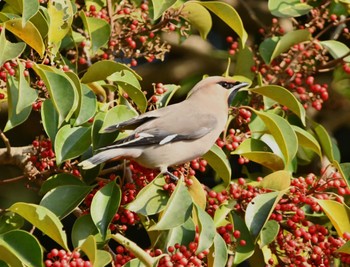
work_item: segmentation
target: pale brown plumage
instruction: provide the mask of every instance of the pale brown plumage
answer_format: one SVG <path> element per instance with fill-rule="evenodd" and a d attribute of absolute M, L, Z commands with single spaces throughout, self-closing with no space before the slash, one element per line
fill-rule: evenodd
<path fill-rule="evenodd" d="M 187 99 L 179 103 L 156 110 L 145 113 L 137 117 L 122 123 L 105 128 L 105 132 L 111 132 L 119 130 L 134 129 L 134 131 L 127 137 L 109 146 L 99 149 L 100 152 L 92 157 L 80 163 L 83 169 L 88 169 L 116 157 L 131 158 L 146 168 L 159 169 L 161 173 L 168 173 L 168 167 L 178 165 L 194 159 L 203 155 L 210 149 L 223 130 L 227 121 L 229 104 L 239 89 L 247 86 L 247 83 L 234 81 L 232 78 L 226 77 L 212 76 L 204 79 L 195 85 L 189 94 Z"/>

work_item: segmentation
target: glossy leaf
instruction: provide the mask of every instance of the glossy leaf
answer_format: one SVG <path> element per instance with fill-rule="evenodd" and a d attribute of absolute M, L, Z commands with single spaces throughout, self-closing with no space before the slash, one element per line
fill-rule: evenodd
<path fill-rule="evenodd" d="M 337 248 L 336 252 L 341 253 L 343 253 L 350 254 L 350 241 L 347 241 L 345 244 L 338 249 Z"/>
<path fill-rule="evenodd" d="M 165 209 L 167 204 L 169 200 L 169 194 L 165 191 L 164 191 L 163 187 L 166 183 L 163 177 L 153 179 L 148 185 L 147 185 L 141 189 L 134 201 L 133 201 L 126 206 L 127 209 L 146 216 L 156 214 L 160 212 Z"/>
<path fill-rule="evenodd" d="M 58 173 L 48 178 L 42 185 L 40 189 L 40 194 L 44 194 L 53 189 L 60 186 L 67 185 L 72 185 L 83 186 L 84 184 L 78 177 L 68 173 Z"/>
<path fill-rule="evenodd" d="M 278 171 L 276 171 L 264 177 L 260 184 L 263 188 L 273 190 L 280 191 L 285 190 L 289 188 L 291 183 L 291 176 L 290 172 L 282 170 Z"/>
<path fill-rule="evenodd" d="M 18 61 L 19 75 L 18 73 L 19 78 L 19 82 L 18 86 L 19 90 L 18 95 L 18 101 L 16 109 L 16 113 L 18 114 L 20 113 L 27 108 L 32 106 L 32 105 L 37 98 L 38 94 L 38 92 L 34 89 L 30 87 L 30 85 L 26 79 L 24 75 L 24 65 L 19 62 Z"/>
<path fill-rule="evenodd" d="M 7 252 L 12 254 L 26 266 L 39 266 L 37 267 L 43 266 L 43 253 L 41 245 L 35 237 L 27 232 L 22 230 L 14 230 L 0 235 L 0 247 L 4 247 Z M 0 259 L 2 258 L 0 255 Z"/>
<path fill-rule="evenodd" d="M 138 115 L 138 113 L 124 105 L 118 105 L 114 107 L 110 109 L 109 109 L 104 119 L 103 124 L 100 131 L 102 133 L 104 133 L 104 129 L 108 127 L 128 120 Z M 115 132 L 115 136 L 117 136 L 117 132 Z"/>
<path fill-rule="evenodd" d="M 78 105 L 78 100 L 77 102 L 78 94 L 77 90 L 74 84 L 68 76 L 64 72 L 48 66 L 44 65 L 35 65 L 33 68 L 44 82 L 49 92 L 51 98 L 55 107 L 58 112 L 59 116 L 59 125 L 61 125 L 64 121 L 68 121 L 73 114 Z M 64 99 L 64 101 L 61 100 Z"/>
<path fill-rule="evenodd" d="M 126 93 L 127 93 L 130 98 L 137 106 L 139 110 L 143 113 L 145 112 L 148 104 L 147 101 L 145 94 L 142 92 L 140 84 L 137 78 L 134 74 L 133 72 L 126 70 L 121 70 L 123 71 L 113 73 L 113 74 L 108 77 L 107 76 L 107 80 L 112 81 L 118 84 L 119 87 Z"/>
<path fill-rule="evenodd" d="M 181 11 L 181 15 L 187 20 L 188 20 L 191 25 L 198 30 L 200 34 L 203 39 L 207 39 L 206 38 L 212 26 L 212 21 L 210 13 L 199 3 L 191 1 L 185 3 Z"/>
<path fill-rule="evenodd" d="M 298 44 L 302 42 L 309 41 L 311 38 L 311 33 L 306 29 L 301 30 L 297 30 L 286 33 L 283 37 L 273 37 L 269 39 L 265 39 L 263 43 L 259 46 L 259 52 L 261 53 L 264 60 L 267 64 L 271 63 L 273 59 L 277 57 L 281 54 L 289 50 L 293 45 Z"/>
<path fill-rule="evenodd" d="M 96 242 L 95 238 L 91 235 L 86 238 L 86 239 L 80 247 L 81 250 L 85 253 L 92 265 L 92 266 L 96 266 L 95 263 L 97 255 L 97 249 Z"/>
<path fill-rule="evenodd" d="M 99 49 L 107 43 L 110 37 L 111 30 L 110 25 L 106 20 L 98 18 L 92 17 L 88 17 L 86 16 L 84 11 L 80 11 L 80 17 L 81 17 L 84 24 L 84 26 L 89 35 L 91 42 L 91 52 L 92 54 L 96 53 Z"/>
<path fill-rule="evenodd" d="M 176 1 L 177 0 L 167 0 L 165 1 L 151 0 L 152 6 L 152 19 L 155 20 L 159 18 L 160 18 L 164 11 L 171 7 Z"/>
<path fill-rule="evenodd" d="M 12 230 L 21 228 L 23 226 L 24 222 L 23 218 L 15 213 L 11 212 L 4 212 L 0 217 L 0 234 L 11 231 Z"/>
<path fill-rule="evenodd" d="M 21 55 L 24 50 L 26 46 L 26 43 L 22 42 L 12 43 L 7 40 L 5 36 L 5 30 L 2 30 L 0 34 L 0 66 L 2 66 L 5 62 L 14 58 L 16 58 Z"/>
<path fill-rule="evenodd" d="M 291 92 L 283 87 L 275 85 L 267 85 L 269 86 L 264 86 L 251 89 L 248 91 L 254 92 L 267 97 L 274 100 L 280 104 L 285 106 L 297 115 L 301 120 L 304 125 L 305 125 L 305 121 L 306 113 L 304 108 L 301 104 Z"/>
<path fill-rule="evenodd" d="M 171 100 L 174 95 L 180 87 L 181 86 L 171 84 L 168 84 L 164 85 L 164 87 L 166 90 L 166 92 L 165 92 L 160 96 L 159 97 L 156 104 L 157 104 L 157 108 L 161 108 L 167 106 Z"/>
<path fill-rule="evenodd" d="M 237 203 L 236 200 L 230 200 L 226 203 L 224 203 L 219 206 L 218 209 L 215 210 L 214 218 L 213 218 L 216 229 L 217 228 L 221 226 L 226 226 L 229 222 L 226 218 L 234 208 L 234 205 Z"/>
<path fill-rule="evenodd" d="M 315 152 L 321 159 L 322 157 L 322 155 L 321 148 L 318 142 L 314 136 L 305 130 L 301 128 L 294 125 L 292 125 L 292 127 L 295 132 L 297 136 L 299 145 L 303 147 L 308 148 Z"/>
<path fill-rule="evenodd" d="M 336 161 L 333 162 L 333 163 L 340 173 L 345 181 L 346 181 L 347 186 L 349 187 L 350 181 L 350 164 L 349 162 L 345 163 L 340 163 L 340 164 Z"/>
<path fill-rule="evenodd" d="M 196 232 L 195 227 L 196 229 L 196 227 L 192 219 L 193 218 L 189 218 L 184 224 L 180 225 L 169 230 L 167 234 L 164 246 L 164 250 L 167 250 L 168 247 L 178 243 L 178 244 L 187 245 L 194 240 Z"/>
<path fill-rule="evenodd" d="M 237 61 L 235 65 L 235 76 L 242 76 L 247 78 L 251 80 L 253 80 L 256 74 L 251 70 L 252 68 L 255 64 L 253 53 L 249 47 L 245 47 L 241 49 L 237 55 Z"/>
<path fill-rule="evenodd" d="M 231 167 L 226 155 L 221 148 L 214 144 L 212 147 L 203 157 L 208 163 L 223 180 L 225 188 L 229 183 L 231 179 Z"/>
<path fill-rule="evenodd" d="M 113 259 L 112 258 L 111 253 L 108 252 L 104 250 L 97 250 L 96 257 L 94 264 L 95 267 L 103 267 L 108 266 L 108 264 L 112 262 Z"/>
<path fill-rule="evenodd" d="M 189 179 L 193 182 L 191 186 L 188 187 L 188 190 L 191 196 L 194 203 L 200 207 L 200 208 L 205 209 L 206 205 L 206 193 L 204 189 L 202 184 L 193 176 L 189 176 Z"/>
<path fill-rule="evenodd" d="M 8 76 L 7 79 L 8 101 L 8 120 L 5 126 L 4 130 L 5 132 L 19 125 L 25 121 L 26 121 L 30 114 L 32 107 L 31 105 L 23 109 L 20 113 L 16 113 L 18 103 L 19 95 L 19 91 L 17 81 L 16 83 L 14 79 L 12 76 Z"/>
<path fill-rule="evenodd" d="M 328 40 L 324 41 L 321 41 L 320 44 L 326 48 L 335 60 L 336 59 L 340 58 L 345 57 L 343 59 L 344 61 L 349 63 L 350 61 L 350 55 L 349 57 L 350 50 L 348 46 L 345 44 L 341 42 L 334 40 Z M 344 57 L 346 54 L 347 55 L 349 56 Z"/>
<path fill-rule="evenodd" d="M 97 101 L 96 97 L 94 93 L 87 85 L 83 84 L 82 83 L 81 89 L 81 93 L 79 105 L 77 111 L 77 116 L 76 120 L 74 124 L 76 126 L 82 125 L 83 124 L 93 117 L 96 112 L 97 106 Z"/>
<path fill-rule="evenodd" d="M 268 3 L 268 7 L 272 14 L 273 15 L 275 16 L 284 18 L 297 17 L 307 14 L 313 7 L 305 2 L 302 2 L 298 0 L 286 0 L 282 1 L 276 0 L 269 0 Z"/>
<path fill-rule="evenodd" d="M 0 246 L 0 266 L 3 267 L 23 267 L 23 265 L 20 259 L 10 251 L 6 248 L 4 246 Z"/>
<path fill-rule="evenodd" d="M 90 214 L 86 214 L 79 217 L 74 223 L 71 236 L 73 245 L 75 247 L 80 247 L 89 236 L 91 235 L 95 236 L 95 237 L 99 235 L 98 229 L 96 227 L 92 219 Z"/>
<path fill-rule="evenodd" d="M 92 201 L 90 211 L 91 209 L 91 215 L 92 219 L 99 231 L 103 238 L 107 237 L 106 236 L 109 225 L 117 211 L 119 207 L 121 200 L 121 191 L 119 187 L 115 182 L 116 181 L 112 181 L 97 191 Z"/>
<path fill-rule="evenodd" d="M 242 42 L 242 46 L 244 47 L 248 37 L 248 35 L 244 28 L 242 21 L 239 15 L 235 9 L 230 5 L 224 2 L 214 1 L 208 1 L 204 2 L 197 2 L 208 9 L 216 15 L 223 21 L 233 30 L 235 31 L 240 38 Z"/>
<path fill-rule="evenodd" d="M 39 8 L 39 2 L 35 0 L 12 0 L 6 2 L 19 13 L 22 14 L 22 25 L 24 26 L 28 20 L 32 17 L 38 12 Z"/>
<path fill-rule="evenodd" d="M 283 159 L 271 151 L 271 149 L 262 141 L 255 139 L 247 139 L 242 142 L 238 148 L 230 154 L 235 154 L 243 156 L 270 169 L 275 171 L 279 170 L 284 169 L 285 165 Z"/>
<path fill-rule="evenodd" d="M 29 21 L 23 26 L 22 23 L 22 19 L 18 18 L 19 19 L 13 19 L 6 22 L 5 23 L 5 28 L 11 32 L 30 46 L 41 56 L 42 58 L 45 52 L 45 45 L 42 38 L 40 33 L 33 23 Z"/>
<path fill-rule="evenodd" d="M 53 46 L 55 50 L 58 49 L 60 44 L 62 40 L 71 29 L 71 25 L 73 21 L 73 8 L 71 0 L 56 0 L 54 1 L 49 1 L 47 7 L 48 15 L 50 19 L 48 34 L 48 43 Z"/>
<path fill-rule="evenodd" d="M 227 247 L 225 242 L 221 236 L 220 234 L 216 233 L 215 236 L 213 246 L 212 246 L 208 255 L 208 266 L 217 267 L 226 266 L 226 264 L 228 257 Z"/>
<path fill-rule="evenodd" d="M 102 60 L 104 61 L 99 61 L 90 66 L 87 71 L 83 76 L 81 80 L 82 83 L 90 83 L 92 82 L 104 80 L 111 75 L 116 72 L 119 72 L 125 70 L 131 71 L 137 78 L 139 80 L 141 80 L 141 77 L 137 74 L 130 68 L 127 65 L 113 61 L 109 60 Z"/>
<path fill-rule="evenodd" d="M 242 218 L 234 212 L 232 212 L 235 230 L 239 230 L 241 234 L 240 236 L 236 241 L 238 245 L 240 241 L 241 240 L 245 240 L 247 245 L 243 246 L 239 245 L 236 248 L 234 260 L 234 264 L 237 265 L 242 262 L 251 257 L 254 253 L 254 242 L 247 227 L 247 226 Z"/>
<path fill-rule="evenodd" d="M 313 122 L 312 127 L 315 133 L 319 143 L 321 146 L 322 151 L 327 158 L 328 158 L 330 162 L 333 162 L 335 159 L 336 161 L 336 156 L 335 149 L 334 149 L 332 141 L 326 129 L 320 124 Z"/>
<path fill-rule="evenodd" d="M 53 104 L 53 103 L 51 99 L 47 99 L 42 103 L 41 112 L 41 117 L 44 129 L 46 133 L 52 142 L 54 143 L 58 130 L 59 120 L 59 115 Z"/>
<path fill-rule="evenodd" d="M 40 205 L 45 207 L 52 211 L 55 215 L 61 219 L 69 214 L 84 200 L 87 195 L 91 190 L 91 186 L 81 185 L 63 185 L 55 188 L 51 190 L 44 196 L 40 202 Z"/>
<path fill-rule="evenodd" d="M 45 40 L 48 34 L 49 27 L 49 23 L 47 19 L 44 14 L 44 12 L 47 10 L 45 9 L 39 9 L 39 13 L 38 11 L 30 20 L 32 22 L 39 32 L 43 39 L 44 40 Z M 34 1 L 36 0 L 32 0 L 30 1 Z"/>
<path fill-rule="evenodd" d="M 174 191 L 171 195 L 169 200 L 165 208 L 162 212 L 159 221 L 148 230 L 152 230 L 150 231 L 157 230 L 166 230 L 171 229 L 180 225 L 181 225 L 187 221 L 191 214 L 193 204 L 192 199 L 186 187 L 183 182 L 179 181 Z"/>
<path fill-rule="evenodd" d="M 9 210 L 20 215 L 21 216 L 56 242 L 65 249 L 68 250 L 67 239 L 65 231 L 63 229 L 63 225 L 55 214 L 46 208 L 45 207 L 34 204 L 19 202 L 17 202 L 10 207 Z"/>
<path fill-rule="evenodd" d="M 275 206 L 278 202 L 282 196 L 284 192 L 277 192 L 279 191 L 258 195 L 248 204 L 245 215 L 245 222 L 253 238 L 256 239 L 260 233 L 264 226 L 268 220 Z"/>
<path fill-rule="evenodd" d="M 118 135 L 118 134 L 114 132 L 108 133 L 103 133 L 103 125 L 105 122 L 106 113 L 104 112 L 100 112 L 98 113 L 97 113 L 94 119 L 92 127 L 92 141 L 93 149 L 96 149 L 104 146 L 109 145 L 115 140 Z"/>
<path fill-rule="evenodd" d="M 343 234 L 346 232 L 350 233 L 350 210 L 346 205 L 333 200 L 326 200 L 316 199 L 317 203 L 321 206 L 322 209 L 329 219 L 336 230 L 338 235 L 343 238 Z"/>
<path fill-rule="evenodd" d="M 261 248 L 268 245 L 275 240 L 279 231 L 280 227 L 279 223 L 275 220 L 268 220 L 262 229 L 261 231 L 260 238 L 261 241 L 259 246 Z"/>
<path fill-rule="evenodd" d="M 56 156 L 56 161 L 57 165 L 59 165 L 66 160 L 74 158 L 79 156 L 85 152 L 89 147 L 91 143 L 91 127 L 72 127 L 69 125 L 64 125 L 58 132 L 55 141 L 54 145 Z"/>
<path fill-rule="evenodd" d="M 295 156 L 297 152 L 298 146 L 298 141 L 295 133 L 290 125 L 286 120 L 279 116 L 271 113 L 264 112 L 253 110 L 264 122 L 267 128 L 274 138 L 279 147 L 283 154 L 287 166 Z"/>
<path fill-rule="evenodd" d="M 198 219 L 199 233 L 199 238 L 198 245 L 196 250 L 196 254 L 211 247 L 214 241 L 216 230 L 214 222 L 210 215 L 203 209 L 196 205 L 194 205 L 196 213 Z"/>

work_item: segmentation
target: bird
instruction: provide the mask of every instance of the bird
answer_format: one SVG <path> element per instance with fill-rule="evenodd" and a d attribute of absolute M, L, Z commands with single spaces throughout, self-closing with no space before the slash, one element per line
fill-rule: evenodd
<path fill-rule="evenodd" d="M 185 163 L 202 156 L 211 149 L 224 129 L 227 121 L 229 108 L 232 101 L 235 96 L 240 89 L 248 86 L 248 83 L 237 81 L 230 77 L 212 76 L 203 79 L 194 86 L 190 91 L 186 99 L 181 102 L 147 112 L 126 121 L 106 127 L 103 131 L 109 132 L 129 130 L 133 130 L 130 135 L 107 146 L 98 149 L 96 154 L 89 158 L 83 161 L 78 165 L 85 169 L 90 169 L 104 162 L 114 159 L 132 159 L 142 166 L 151 169 L 158 169 L 162 175 L 167 174 L 173 179 L 178 179 L 167 169 Z"/>

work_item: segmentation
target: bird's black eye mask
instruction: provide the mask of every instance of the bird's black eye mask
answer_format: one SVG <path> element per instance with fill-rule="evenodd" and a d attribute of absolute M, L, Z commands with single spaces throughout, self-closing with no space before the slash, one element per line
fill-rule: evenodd
<path fill-rule="evenodd" d="M 232 82 L 234 83 L 222 81 L 217 83 L 226 89 L 230 89 L 239 84 L 241 83 L 239 82 Z"/>

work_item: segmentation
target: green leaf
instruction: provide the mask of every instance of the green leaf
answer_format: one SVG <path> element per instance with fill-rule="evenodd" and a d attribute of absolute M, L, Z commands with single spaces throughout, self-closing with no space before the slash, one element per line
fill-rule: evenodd
<path fill-rule="evenodd" d="M 200 3 L 189 1 L 190 2 L 185 2 L 181 11 L 181 16 L 183 16 L 192 26 L 198 30 L 200 34 L 203 39 L 206 39 L 209 32 L 212 26 L 212 21 L 211 16 L 207 9 L 203 7 Z"/>
<path fill-rule="evenodd" d="M 318 142 L 314 136 L 308 132 L 301 128 L 294 125 L 291 125 L 297 136 L 299 145 L 303 147 L 308 148 L 315 152 L 315 153 L 319 155 L 320 158 L 322 158 L 322 155 L 321 148 Z"/>
<path fill-rule="evenodd" d="M 210 216 L 206 211 L 195 204 L 194 206 L 198 220 L 199 232 L 199 238 L 198 245 L 195 253 L 199 253 L 211 247 L 214 241 L 214 239 L 216 234 L 216 230 L 215 225 L 213 220 Z"/>
<path fill-rule="evenodd" d="M 45 45 L 42 38 L 40 33 L 33 23 L 29 21 L 23 26 L 22 23 L 22 19 L 18 18 L 19 19 L 13 19 L 5 22 L 5 28 L 11 32 L 30 46 L 41 56 L 42 58 L 45 52 Z"/>
<path fill-rule="evenodd" d="M 225 266 L 228 258 L 228 253 L 226 244 L 222 237 L 221 238 L 220 234 L 216 233 L 215 236 L 213 245 L 210 250 L 210 252 L 208 255 L 208 266 L 216 267 L 220 267 Z"/>
<path fill-rule="evenodd" d="M 91 204 L 91 216 L 94 223 L 98 229 L 104 240 L 106 238 L 108 227 L 119 207 L 121 200 L 121 191 L 119 187 L 115 182 L 116 181 L 112 181 L 106 185 L 96 192 Z"/>
<path fill-rule="evenodd" d="M 286 0 L 282 1 L 278 0 L 269 0 L 268 3 L 268 7 L 272 14 L 273 15 L 279 17 L 285 18 L 294 17 L 298 17 L 307 14 L 313 7 L 305 2 L 301 2 L 300 0 Z"/>
<path fill-rule="evenodd" d="M 276 205 L 284 193 L 284 191 L 277 191 L 259 195 L 257 196 L 248 204 L 245 215 L 245 222 L 250 232 L 254 239 L 256 239 L 260 233 L 270 216 Z"/>
<path fill-rule="evenodd" d="M 109 251 L 101 250 L 97 250 L 96 257 L 95 261 L 93 266 L 98 267 L 103 267 L 108 266 L 109 263 L 112 262 L 113 259 L 112 258 L 111 253 L 107 252 Z"/>
<path fill-rule="evenodd" d="M 110 37 L 111 30 L 110 25 L 106 20 L 93 17 L 88 17 L 86 16 L 84 11 L 80 11 L 80 17 L 81 17 L 84 24 L 84 27 L 88 33 L 90 38 L 91 44 L 91 53 L 94 54 L 98 51 L 98 49 L 105 45 L 108 41 Z"/>
<path fill-rule="evenodd" d="M 338 235 L 338 236 L 343 237 L 343 234 L 346 232 L 350 233 L 350 210 L 345 204 L 332 200 L 326 200 L 316 199 L 317 202 L 321 207 L 323 211 L 327 216 L 336 230 Z"/>
<path fill-rule="evenodd" d="M 345 56 L 346 55 L 348 55 L 350 51 L 349 47 L 345 44 L 341 42 L 334 40 L 327 40 L 325 41 L 321 41 L 320 44 L 325 47 L 335 60 L 336 59 L 341 58 Z M 344 61 L 349 63 L 350 61 L 350 56 L 346 56 L 347 57 L 343 58 Z"/>
<path fill-rule="evenodd" d="M 48 34 L 48 44 L 50 45 L 55 49 L 52 51 L 58 50 L 59 47 L 62 40 L 71 29 L 71 25 L 73 21 L 73 8 L 71 0 L 56 0 L 54 1 L 49 1 L 47 6 L 48 16 L 50 19 Z"/>
<path fill-rule="evenodd" d="M 64 125 L 58 132 L 54 144 L 56 156 L 56 162 L 59 166 L 63 161 L 77 157 L 84 153 L 89 147 L 91 143 L 91 127 L 72 127 L 69 125 Z"/>
<path fill-rule="evenodd" d="M 146 111 L 148 104 L 145 94 L 142 92 L 140 84 L 137 78 L 134 74 L 133 72 L 126 70 L 121 70 L 123 71 L 116 72 L 111 75 L 106 79 L 110 81 L 116 82 L 121 89 L 128 94 L 128 95 L 135 103 L 141 112 L 143 113 Z"/>
<path fill-rule="evenodd" d="M 40 205 L 45 207 L 52 211 L 56 216 L 62 219 L 72 212 L 85 198 L 91 190 L 91 186 L 79 185 L 63 185 L 55 188 L 50 191 L 44 196 L 40 202 Z"/>
<path fill-rule="evenodd" d="M 0 246 L 4 247 L 7 252 L 12 254 L 26 266 L 39 266 L 37 267 L 43 266 L 43 253 L 41 245 L 35 237 L 27 232 L 22 230 L 14 230 L 1 235 L 0 236 Z M 0 259 L 2 258 L 0 255 Z"/>
<path fill-rule="evenodd" d="M 52 176 L 47 179 L 42 185 L 39 192 L 41 195 L 45 194 L 49 191 L 59 186 L 68 185 L 72 185 L 83 186 L 84 184 L 79 178 L 71 174 L 67 173 L 60 173 Z"/>
<path fill-rule="evenodd" d="M 99 61 L 90 66 L 87 71 L 83 76 L 81 80 L 82 83 L 91 83 L 97 81 L 105 80 L 111 75 L 116 72 L 119 72 L 125 70 L 131 71 L 136 77 L 139 80 L 143 79 L 139 76 L 139 75 L 126 65 L 124 64 L 109 60 L 102 60 L 104 61 Z"/>
<path fill-rule="evenodd" d="M 284 169 L 285 165 L 283 159 L 276 154 L 272 152 L 270 148 L 262 140 L 252 139 L 247 139 L 242 142 L 238 148 L 230 154 L 235 154 L 243 156 L 270 169 L 275 171 L 279 170 Z"/>
<path fill-rule="evenodd" d="M 0 234 L 11 231 L 12 230 L 21 228 L 23 226 L 24 222 L 23 218 L 15 213 L 11 212 L 6 212 L 2 214 L 0 218 Z"/>
<path fill-rule="evenodd" d="M 350 254 L 350 241 L 347 241 L 345 244 L 338 249 L 337 248 L 336 252 L 341 253 L 343 253 Z"/>
<path fill-rule="evenodd" d="M 32 106 L 32 105 L 35 101 L 37 98 L 38 94 L 36 90 L 30 87 L 30 85 L 26 79 L 24 75 L 24 68 L 23 64 L 20 63 L 22 62 L 18 62 L 19 72 L 18 74 L 19 78 L 19 84 L 18 101 L 16 109 L 16 113 L 18 114 L 20 113 L 27 108 Z"/>
<path fill-rule="evenodd" d="M 168 202 L 166 207 L 163 211 L 159 220 L 156 224 L 149 228 L 150 231 L 157 230 L 166 230 L 171 229 L 180 225 L 181 225 L 187 221 L 191 214 L 193 204 L 191 196 L 188 191 L 186 187 L 180 179 L 177 185 Z"/>
<path fill-rule="evenodd" d="M 40 33 L 40 34 L 44 40 L 47 36 L 49 27 L 49 23 L 47 19 L 44 14 L 44 12 L 47 10 L 42 7 L 39 10 L 30 20 L 34 25 Z M 35 0 L 30 0 L 33 1 Z"/>
<path fill-rule="evenodd" d="M 173 5 L 176 1 L 177 0 L 167 0 L 161 1 L 155 0 L 151 0 L 152 6 L 153 7 L 151 11 L 153 11 L 151 14 L 153 20 L 155 20 L 161 17 L 164 12 L 165 11 Z"/>
<path fill-rule="evenodd" d="M 5 247 L 0 245 L 0 266 L 3 267 L 23 267 L 23 265 L 20 259 Z"/>
<path fill-rule="evenodd" d="M 336 161 L 335 153 L 336 155 L 333 145 L 332 141 L 329 135 L 326 130 L 322 125 L 315 122 L 313 122 L 312 125 L 312 129 L 313 129 L 315 133 L 319 143 L 321 146 L 322 151 L 327 158 L 328 158 L 330 162 L 333 162 L 335 159 Z"/>
<path fill-rule="evenodd" d="M 80 216 L 75 222 L 72 229 L 72 235 L 71 233 L 72 242 L 74 247 L 80 247 L 89 236 L 91 235 L 95 236 L 95 238 L 99 236 L 100 238 L 100 235 L 92 219 L 90 214 L 85 214 L 87 215 Z"/>
<path fill-rule="evenodd" d="M 1 66 L 7 61 L 20 56 L 24 50 L 26 46 L 26 43 L 22 42 L 14 43 L 8 42 L 5 36 L 5 30 L 2 30 L 0 36 L 0 66 Z"/>
<path fill-rule="evenodd" d="M 264 86 L 251 89 L 249 91 L 262 95 L 274 100 L 280 104 L 285 106 L 297 115 L 301 120 L 304 125 L 305 125 L 305 121 L 306 113 L 304 108 L 301 104 L 291 92 L 283 87 L 274 85 L 267 85 L 269 86 Z"/>
<path fill-rule="evenodd" d="M 20 113 L 16 113 L 18 103 L 19 99 L 19 89 L 18 89 L 14 79 L 12 76 L 8 76 L 7 79 L 8 101 L 8 120 L 5 126 L 4 130 L 5 132 L 19 125 L 25 121 L 26 121 L 30 114 L 32 107 L 31 105 L 23 109 Z"/>
<path fill-rule="evenodd" d="M 38 12 L 39 8 L 39 2 L 35 0 L 12 0 L 6 2 L 19 13 L 22 14 L 22 25 L 24 26 L 28 20 L 32 17 Z"/>
<path fill-rule="evenodd" d="M 227 201 L 229 202 L 220 205 L 215 211 L 214 218 L 214 223 L 216 228 L 227 225 L 229 222 L 226 218 L 230 212 L 234 209 L 234 205 L 237 203 L 236 200 L 231 200 L 233 199 L 229 200 Z"/>
<path fill-rule="evenodd" d="M 96 97 L 94 93 L 87 85 L 83 84 L 82 83 L 81 90 L 81 95 L 79 105 L 77 111 L 77 117 L 74 126 L 78 126 L 83 124 L 93 117 L 96 112 L 97 106 L 97 101 Z"/>
<path fill-rule="evenodd" d="M 237 56 L 237 60 L 235 66 L 235 76 L 242 76 L 248 78 L 249 80 L 253 80 L 256 74 L 251 70 L 252 66 L 255 66 L 255 62 L 253 53 L 249 47 L 243 47 L 245 48 L 241 48 Z"/>
<path fill-rule="evenodd" d="M 215 144 L 214 144 L 210 150 L 202 157 L 206 160 L 207 160 L 208 164 L 215 170 L 219 177 L 223 179 L 224 184 L 225 188 L 230 183 L 231 179 L 231 167 L 226 155 L 220 147 Z"/>
<path fill-rule="evenodd" d="M 45 234 L 51 238 L 66 250 L 69 250 L 67 243 L 67 239 L 65 231 L 63 229 L 63 225 L 55 214 L 46 208 L 35 204 L 25 203 L 21 202 L 17 202 L 11 206 L 8 210 L 9 210 L 20 215 L 34 226 L 40 230 Z"/>
<path fill-rule="evenodd" d="M 196 227 L 192 219 L 193 218 L 189 218 L 184 224 L 180 225 L 169 230 L 167 234 L 166 239 L 164 242 L 164 251 L 166 251 L 169 246 L 173 246 L 174 244 L 179 243 L 177 244 L 187 245 L 194 240 L 196 232 L 195 227 L 196 229 Z M 158 238 L 157 240 L 156 239 L 157 243 L 159 242 Z"/>
<path fill-rule="evenodd" d="M 291 183 L 291 176 L 290 172 L 282 170 L 278 171 L 276 171 L 264 177 L 260 184 L 263 188 L 273 190 L 280 191 L 285 190 L 289 188 Z"/>
<path fill-rule="evenodd" d="M 251 257 L 254 253 L 254 242 L 247 227 L 247 226 L 242 218 L 234 212 L 232 212 L 235 230 L 239 230 L 241 234 L 239 238 L 235 241 L 239 244 L 240 240 L 244 240 L 246 241 L 246 245 L 244 246 L 238 245 L 235 251 L 234 264 L 237 265 L 242 262 Z"/>
<path fill-rule="evenodd" d="M 242 42 L 242 47 L 244 48 L 246 42 L 248 37 L 248 35 L 244 28 L 243 23 L 237 11 L 230 5 L 224 2 L 214 1 L 207 1 L 205 2 L 195 2 L 200 4 L 208 9 L 216 15 L 223 21 L 233 30 L 235 31 L 240 38 Z"/>
<path fill-rule="evenodd" d="M 200 208 L 205 209 L 206 205 L 206 192 L 203 187 L 203 186 L 194 176 L 190 176 L 189 179 L 191 179 L 193 183 L 192 184 L 192 185 L 188 187 L 188 190 L 191 196 L 194 203 L 200 207 Z"/>
<path fill-rule="evenodd" d="M 53 103 L 51 99 L 46 99 L 42 104 L 41 113 L 41 117 L 44 129 L 46 133 L 53 143 L 54 143 L 58 130 L 59 120 L 59 115 L 56 109 L 55 108 Z"/>
<path fill-rule="evenodd" d="M 279 56 L 281 54 L 289 50 L 293 45 L 308 41 L 311 39 L 311 34 L 308 29 L 305 29 L 301 30 L 297 30 L 286 33 L 284 36 L 280 37 L 272 37 L 271 39 L 267 39 L 261 44 L 259 48 L 259 52 L 263 52 L 264 56 L 263 57 L 264 61 L 268 64 L 272 62 L 272 60 Z"/>
<path fill-rule="evenodd" d="M 73 114 L 76 109 L 78 105 L 78 93 L 73 82 L 63 71 L 44 65 L 35 65 L 33 68 L 40 77 L 44 82 L 49 92 L 51 98 L 55 107 L 58 112 L 59 116 L 59 125 L 61 125 L 64 121 L 68 121 Z M 64 101 L 61 100 L 64 99 Z"/>
<path fill-rule="evenodd" d="M 181 86 L 171 84 L 168 84 L 164 85 L 164 87 L 166 90 L 167 91 L 160 96 L 159 97 L 156 104 L 157 104 L 157 108 L 161 108 L 167 106 L 172 98 L 176 92 L 180 87 Z"/>
<path fill-rule="evenodd" d="M 93 122 L 92 129 L 92 141 L 93 149 L 96 149 L 104 146 L 109 145 L 116 139 L 117 135 L 115 132 L 107 133 L 103 133 L 103 125 L 105 122 L 106 113 L 104 112 L 99 112 L 95 117 Z"/>
<path fill-rule="evenodd" d="M 348 187 L 350 183 L 350 164 L 349 162 L 345 163 L 340 163 L 340 164 L 336 161 L 333 162 L 333 163 L 340 173 L 345 181 Z"/>
<path fill-rule="evenodd" d="M 80 247 L 81 250 L 85 253 L 92 265 L 92 266 L 96 266 L 95 263 L 97 254 L 97 250 L 96 241 L 93 235 L 89 235 Z"/>
<path fill-rule="evenodd" d="M 275 114 L 259 111 L 252 109 L 264 122 L 267 128 L 274 138 L 276 142 L 283 154 L 285 160 L 286 166 L 292 161 L 295 156 L 297 152 L 298 146 L 298 141 L 295 133 L 290 124 L 283 118 Z"/>
<path fill-rule="evenodd" d="M 169 200 L 169 194 L 162 188 L 166 183 L 164 177 L 158 178 L 158 177 L 153 180 L 146 186 L 141 189 L 134 201 L 133 201 L 126 206 L 126 209 L 137 213 L 146 216 L 156 214 L 160 212 L 165 209 L 167 204 Z"/>
<path fill-rule="evenodd" d="M 278 222 L 274 220 L 268 220 L 262 229 L 261 231 L 260 238 L 261 242 L 259 246 L 261 248 L 268 245 L 275 240 L 276 240 L 276 238 L 280 228 L 280 226 Z"/>

